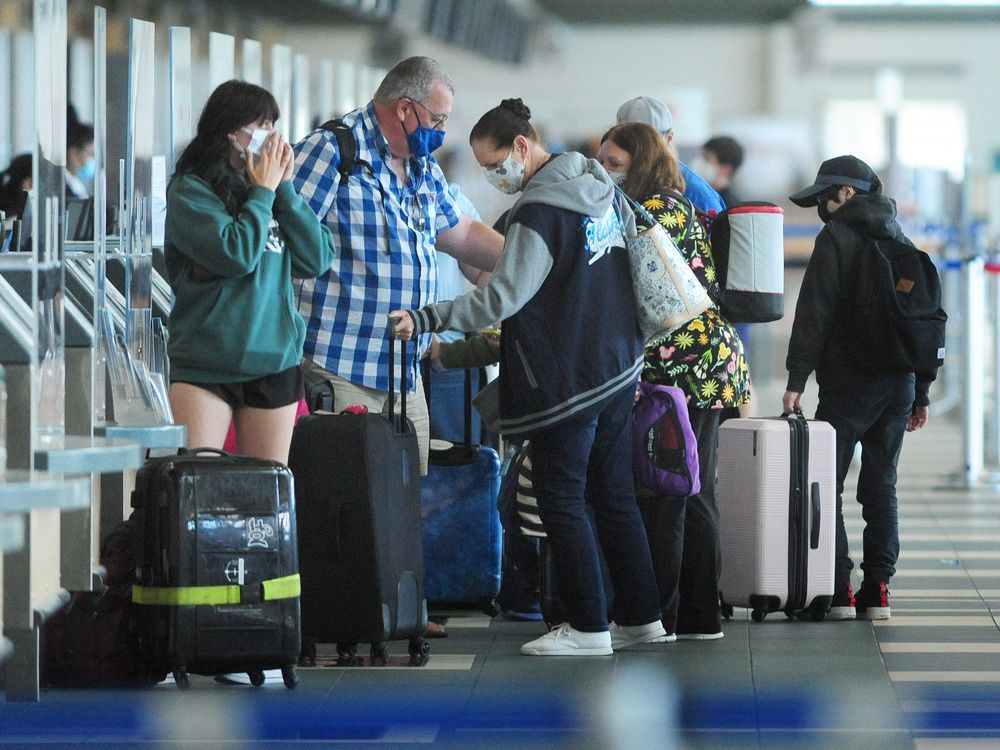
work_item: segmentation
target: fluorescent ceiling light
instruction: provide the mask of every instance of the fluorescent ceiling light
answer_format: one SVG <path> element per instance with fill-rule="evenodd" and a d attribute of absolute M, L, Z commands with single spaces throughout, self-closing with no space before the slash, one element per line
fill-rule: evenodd
<path fill-rule="evenodd" d="M 818 6 L 839 7 L 912 7 L 935 8 L 967 8 L 1000 7 L 1000 0 L 809 0 L 810 4 Z"/>

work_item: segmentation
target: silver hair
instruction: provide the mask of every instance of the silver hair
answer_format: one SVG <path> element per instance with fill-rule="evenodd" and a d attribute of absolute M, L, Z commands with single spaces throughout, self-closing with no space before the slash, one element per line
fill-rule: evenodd
<path fill-rule="evenodd" d="M 441 83 L 454 95 L 454 88 L 452 80 L 438 63 L 429 57 L 415 56 L 406 59 L 396 64 L 385 76 L 374 95 L 374 100 L 382 104 L 390 104 L 402 98 L 410 98 L 424 103 L 430 97 L 432 89 L 436 83 Z"/>

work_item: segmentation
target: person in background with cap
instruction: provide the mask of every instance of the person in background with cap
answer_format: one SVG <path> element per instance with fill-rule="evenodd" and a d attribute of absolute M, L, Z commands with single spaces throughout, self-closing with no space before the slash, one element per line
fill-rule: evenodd
<path fill-rule="evenodd" d="M 651 126 L 659 132 L 669 146 L 673 139 L 673 119 L 671 111 L 662 101 L 651 97 L 642 96 L 626 101 L 617 111 L 617 123 L 640 122 Z M 684 195 L 701 211 L 707 213 L 712 212 L 719 213 L 726 208 L 726 204 L 718 193 L 700 176 L 683 162 L 678 160 L 685 182 Z"/>
<path fill-rule="evenodd" d="M 847 345 L 851 333 L 839 311 L 855 293 L 855 271 L 861 256 L 877 239 L 894 239 L 908 242 L 895 218 L 895 202 L 883 194 L 881 181 L 866 163 L 848 154 L 824 161 L 813 184 L 789 197 L 796 205 L 816 208 L 825 225 L 816 240 L 800 289 L 786 362 L 789 375 L 781 407 L 786 414 L 801 409 L 801 399 L 809 374 L 815 370 L 819 393 L 815 418 L 830 423 L 836 430 L 837 470 L 835 592 L 827 619 L 889 619 L 888 586 L 899 552 L 896 482 L 896 468 L 904 434 L 925 426 L 928 418 L 928 376 L 861 371 L 853 360 Z M 850 582 L 852 566 L 843 516 L 843 485 L 858 441 L 863 447 L 857 494 L 865 522 L 863 549 L 864 582 L 855 596 Z"/>

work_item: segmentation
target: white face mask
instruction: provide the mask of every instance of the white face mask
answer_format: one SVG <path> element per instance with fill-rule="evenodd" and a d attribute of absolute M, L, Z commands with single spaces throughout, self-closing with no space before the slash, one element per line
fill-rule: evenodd
<path fill-rule="evenodd" d="M 244 127 L 240 129 L 251 136 L 249 144 L 244 148 L 237 140 L 233 140 L 234 145 L 245 159 L 247 150 L 256 157 L 260 154 L 264 142 L 272 131 L 258 128 Z"/>
<path fill-rule="evenodd" d="M 624 184 L 628 177 L 628 171 L 606 171 L 613 183 L 619 187 L 623 187 Z"/>
<path fill-rule="evenodd" d="M 707 182 L 711 184 L 715 182 L 718 176 L 718 168 L 716 164 L 711 163 L 702 156 L 697 156 L 692 162 L 690 166 L 693 171 L 700 176 Z"/>
<path fill-rule="evenodd" d="M 517 162 L 513 156 L 513 145 L 510 152 L 503 162 L 494 168 L 484 168 L 486 179 L 495 188 L 507 194 L 514 194 L 520 190 L 524 181 L 525 164 Z"/>

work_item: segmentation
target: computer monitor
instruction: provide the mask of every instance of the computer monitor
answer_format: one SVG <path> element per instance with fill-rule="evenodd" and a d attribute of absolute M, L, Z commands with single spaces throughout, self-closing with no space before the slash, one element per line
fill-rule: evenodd
<path fill-rule="evenodd" d="M 15 245 L 12 241 L 11 249 L 23 252 L 31 252 L 32 230 L 32 202 L 27 191 L 23 193 L 24 199 L 23 207 L 20 213 L 19 230 L 19 236 L 14 240 L 18 240 Z"/>
<path fill-rule="evenodd" d="M 93 197 L 81 198 L 72 197 L 66 200 L 65 240 L 74 241 L 88 241 L 93 239 Z"/>

